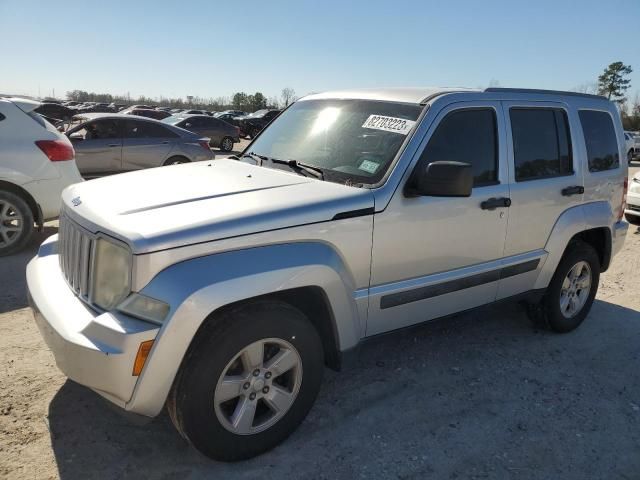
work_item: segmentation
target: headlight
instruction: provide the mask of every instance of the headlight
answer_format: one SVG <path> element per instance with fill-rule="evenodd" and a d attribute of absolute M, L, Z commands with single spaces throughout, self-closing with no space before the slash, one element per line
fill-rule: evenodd
<path fill-rule="evenodd" d="M 110 310 L 117 306 L 130 292 L 131 284 L 131 255 L 128 249 L 103 238 L 99 238 L 96 242 L 95 247 L 95 256 L 93 280 L 92 300 L 95 305 L 105 310 Z"/>

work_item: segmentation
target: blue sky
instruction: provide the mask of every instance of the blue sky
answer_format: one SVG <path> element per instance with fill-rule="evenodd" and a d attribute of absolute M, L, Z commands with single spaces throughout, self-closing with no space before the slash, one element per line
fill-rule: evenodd
<path fill-rule="evenodd" d="M 640 0 L 591 1 L 549 0 L 368 1 L 196 1 L 166 2 L 146 0 L 97 2 L 68 0 L 62 1 L 0 0 L 1 63 L 0 92 L 36 95 L 62 94 L 73 89 L 120 94 L 181 97 L 188 95 L 211 97 L 231 95 L 234 91 L 261 92 L 268 96 L 278 95 L 283 87 L 293 87 L 298 95 L 335 88 L 385 86 L 486 86 L 493 80 L 504 86 L 569 89 L 595 81 L 607 64 L 619 60 L 633 66 L 631 95 L 640 90 Z"/>

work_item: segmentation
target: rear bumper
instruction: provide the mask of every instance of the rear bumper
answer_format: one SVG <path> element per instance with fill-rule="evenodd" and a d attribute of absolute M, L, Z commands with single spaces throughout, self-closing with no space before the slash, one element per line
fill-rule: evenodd
<path fill-rule="evenodd" d="M 53 354 L 58 368 L 69 378 L 92 389 L 123 409 L 132 395 L 138 378 L 132 375 L 134 360 L 141 342 L 155 339 L 159 327 L 118 313 L 107 312 L 103 313 L 95 312 L 83 303 L 68 286 L 58 265 L 57 236 L 52 236 L 44 242 L 37 255 L 27 266 L 27 280 L 29 301 L 38 327 L 43 338 Z"/>
<path fill-rule="evenodd" d="M 629 225 L 626 221 L 620 221 L 616 222 L 613 226 L 612 231 L 612 245 L 611 258 L 613 258 L 622 248 L 624 244 Z"/>
<path fill-rule="evenodd" d="M 61 205 L 61 194 L 64 189 L 69 186 L 83 181 L 77 168 L 75 161 L 66 161 L 62 162 L 54 162 L 60 176 L 52 179 L 40 180 L 27 183 L 22 186 L 34 199 L 41 209 L 45 221 L 58 217 Z"/>

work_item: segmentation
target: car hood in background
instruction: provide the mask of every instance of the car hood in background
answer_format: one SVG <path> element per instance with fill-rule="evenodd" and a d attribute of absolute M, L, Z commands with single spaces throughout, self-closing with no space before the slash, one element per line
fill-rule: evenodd
<path fill-rule="evenodd" d="M 330 220 L 337 214 L 349 211 L 374 207 L 373 194 L 368 190 L 323 181 L 279 170 L 251 165 L 234 160 L 226 159 L 151 169 L 107 177 L 71 186 L 62 193 L 66 214 L 89 230 L 114 236 L 128 243 L 136 254 L 186 245 Z"/>

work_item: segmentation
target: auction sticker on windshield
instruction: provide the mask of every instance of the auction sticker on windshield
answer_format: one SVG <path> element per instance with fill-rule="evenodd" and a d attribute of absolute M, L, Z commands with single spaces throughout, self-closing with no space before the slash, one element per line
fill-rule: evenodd
<path fill-rule="evenodd" d="M 365 128 L 376 129 L 406 135 L 412 128 L 416 122 L 411 120 L 393 117 L 377 115 L 370 115 L 361 127 Z"/>

